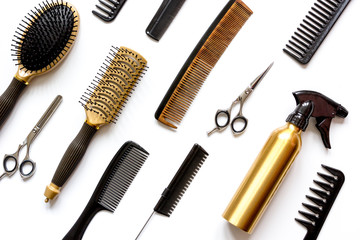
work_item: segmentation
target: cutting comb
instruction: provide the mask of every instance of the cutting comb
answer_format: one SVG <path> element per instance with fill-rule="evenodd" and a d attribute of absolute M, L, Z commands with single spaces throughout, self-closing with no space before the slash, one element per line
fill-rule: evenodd
<path fill-rule="evenodd" d="M 208 154 L 199 144 L 195 144 L 180 167 L 170 183 L 166 189 L 163 192 L 160 199 L 156 205 L 152 214 L 145 224 L 136 238 L 137 239 L 155 212 L 165 216 L 170 217 L 170 216 L 174 210 L 194 178 L 200 169 Z"/>
<path fill-rule="evenodd" d="M 47 186 L 45 191 L 46 201 L 53 198 L 59 193 L 61 188 L 70 176 L 82 158 L 92 138 L 100 127 L 109 123 L 115 123 L 118 115 L 121 111 L 135 87 L 146 70 L 146 61 L 141 55 L 130 49 L 125 47 L 116 48 L 114 46 L 110 51 L 109 55 L 90 86 L 82 97 L 80 102 L 84 107 L 86 114 L 86 120 L 78 134 L 69 146 L 60 162 L 54 175 L 51 184 Z"/>
<path fill-rule="evenodd" d="M 307 233 L 304 240 L 313 240 L 317 239 L 323 225 L 342 186 L 344 182 L 345 178 L 344 174 L 340 171 L 336 169 L 324 165 L 320 165 L 325 169 L 333 175 L 328 175 L 321 173 L 316 173 L 327 182 L 323 182 L 315 180 L 314 179 L 314 183 L 322 189 L 320 190 L 312 188 L 309 189 L 319 197 L 313 197 L 306 194 L 306 198 L 313 202 L 316 205 L 311 205 L 305 203 L 301 204 L 313 213 L 309 213 L 302 211 L 298 212 L 310 221 L 305 221 L 301 219 L 295 218 L 295 220 L 307 228 Z"/>
<path fill-rule="evenodd" d="M 311 59 L 329 32 L 343 11 L 350 1 L 351 0 L 317 0 L 314 5 L 308 13 L 303 21 L 297 29 L 292 38 L 283 50 L 286 53 L 302 64 L 307 64 Z"/>
<path fill-rule="evenodd" d="M 173 124 L 179 124 L 207 77 L 232 40 L 236 35 L 253 12 L 240 0 L 230 0 L 217 17 L 198 43 L 176 77 L 159 106 L 155 114 L 155 118 L 164 124 L 172 128 L 178 128 Z"/>
<path fill-rule="evenodd" d="M 93 10 L 92 12 L 94 15 L 107 22 L 114 20 L 123 6 L 125 4 L 126 0 L 99 0 L 100 4 L 95 6 L 100 10 L 100 12 Z"/>
<path fill-rule="evenodd" d="M 87 205 L 78 219 L 71 229 L 63 239 L 64 240 L 69 240 L 82 239 L 84 233 L 90 222 L 97 212 L 104 210 L 114 212 L 135 177 L 149 155 L 143 148 L 134 142 L 128 141 L 120 148 L 106 169 Z"/>

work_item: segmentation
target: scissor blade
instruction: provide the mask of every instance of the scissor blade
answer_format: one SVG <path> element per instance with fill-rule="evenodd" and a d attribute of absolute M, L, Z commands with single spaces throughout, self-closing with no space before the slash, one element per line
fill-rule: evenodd
<path fill-rule="evenodd" d="M 255 88 L 258 84 L 265 76 L 271 68 L 273 66 L 274 62 L 272 62 L 263 73 L 258 76 L 250 85 L 250 87 L 253 91 Z"/>

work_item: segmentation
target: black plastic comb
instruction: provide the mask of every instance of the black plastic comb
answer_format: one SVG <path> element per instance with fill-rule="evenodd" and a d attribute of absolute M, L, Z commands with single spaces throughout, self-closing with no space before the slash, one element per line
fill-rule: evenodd
<path fill-rule="evenodd" d="M 87 205 L 78 219 L 71 229 L 63 239 L 64 240 L 77 240 L 82 239 L 84 233 L 87 227 L 96 213 L 102 210 L 108 210 L 106 211 L 114 212 L 119 203 L 130 185 L 138 172 L 147 158 L 149 153 L 140 146 L 132 141 L 128 141 L 120 148 L 108 166 L 98 184 L 94 192 Z"/>
<path fill-rule="evenodd" d="M 297 29 L 292 38 L 283 50 L 285 52 L 299 62 L 303 64 L 307 64 L 315 53 L 343 11 L 350 1 L 351 0 L 317 0 L 314 5 L 308 13 L 303 21 Z"/>
<path fill-rule="evenodd" d="M 177 14 L 180 10 L 185 1 L 186 0 L 163 0 L 163 1 L 153 18 L 146 29 L 146 34 L 155 40 L 159 41 Z"/>
<path fill-rule="evenodd" d="M 168 186 L 163 192 L 160 199 L 156 205 L 152 214 L 145 224 L 136 238 L 137 239 L 155 212 L 170 217 L 173 211 L 176 207 L 178 203 L 196 175 L 206 158 L 207 158 L 208 154 L 199 144 L 195 144 L 180 167 Z"/>
<path fill-rule="evenodd" d="M 123 6 L 125 4 L 126 0 L 99 0 L 99 1 L 101 5 L 96 5 L 96 6 L 102 13 L 99 12 L 94 10 L 92 12 L 94 15 L 107 22 L 114 20 Z"/>
<path fill-rule="evenodd" d="M 319 197 L 313 197 L 306 194 L 306 198 L 313 202 L 315 205 L 306 204 L 305 202 L 301 204 L 313 213 L 309 213 L 302 211 L 298 212 L 310 221 L 305 221 L 301 219 L 295 218 L 295 220 L 307 228 L 307 233 L 305 236 L 304 240 L 313 240 L 317 239 L 323 225 L 342 186 L 344 182 L 345 178 L 344 174 L 340 171 L 336 169 L 324 165 L 320 165 L 333 175 L 328 175 L 321 173 L 317 173 L 325 182 L 314 180 L 314 183 L 319 186 L 321 190 L 313 188 L 309 189 Z"/>

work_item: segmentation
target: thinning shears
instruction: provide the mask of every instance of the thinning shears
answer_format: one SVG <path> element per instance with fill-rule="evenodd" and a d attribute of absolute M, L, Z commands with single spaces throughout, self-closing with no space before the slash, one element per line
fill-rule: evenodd
<path fill-rule="evenodd" d="M 225 129 L 229 124 L 231 127 L 232 131 L 234 135 L 238 135 L 244 132 L 247 126 L 248 121 L 246 117 L 242 114 L 242 108 L 246 100 L 251 94 L 259 83 L 265 76 L 272 66 L 273 64 L 272 62 L 265 71 L 261 74 L 253 81 L 251 83 L 233 102 L 229 108 L 225 110 L 218 110 L 215 115 L 215 121 L 216 127 L 208 133 L 208 136 L 217 131 L 221 131 Z M 238 113 L 231 121 L 231 112 L 234 107 L 234 106 L 239 103 L 240 104 L 240 108 Z M 236 123 L 240 123 L 238 122 L 243 123 L 241 128 L 238 130 L 236 126 L 235 128 Z M 225 123 L 223 124 L 219 122 L 219 121 L 221 117 L 225 117 Z"/>
<path fill-rule="evenodd" d="M 30 159 L 29 153 L 30 147 L 32 142 L 40 132 L 45 125 L 53 114 L 61 102 L 62 98 L 59 94 L 53 101 L 37 123 L 25 139 L 21 145 L 20 143 L 16 152 L 12 154 L 5 154 L 3 161 L 3 165 L 5 172 L 0 176 L 0 180 L 6 176 L 10 177 L 19 169 L 21 177 L 24 179 L 30 178 L 35 172 L 36 168 L 36 163 Z M 21 149 L 26 146 L 27 147 L 26 154 L 24 158 L 20 164 L 20 166 L 18 162 L 19 156 Z"/>

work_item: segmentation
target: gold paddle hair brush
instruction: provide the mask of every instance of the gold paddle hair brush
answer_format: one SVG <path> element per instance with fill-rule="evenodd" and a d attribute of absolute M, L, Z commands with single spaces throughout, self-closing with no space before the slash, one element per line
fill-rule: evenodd
<path fill-rule="evenodd" d="M 0 97 L 0 128 L 14 107 L 20 95 L 33 77 L 47 72 L 57 66 L 65 57 L 69 52 L 74 43 L 77 35 L 79 23 L 79 15 L 75 8 L 70 4 L 64 1 L 56 0 L 41 4 L 29 13 L 21 23 L 15 32 L 12 47 L 14 59 L 17 63 L 18 69 L 12 81 L 6 90 Z"/>
<path fill-rule="evenodd" d="M 127 100 L 144 73 L 147 61 L 139 54 L 129 48 L 123 47 L 118 48 L 114 47 L 109 51 L 111 52 L 100 69 L 98 75 L 82 97 L 80 101 L 84 108 L 86 113 L 86 120 L 78 134 L 69 146 L 61 160 L 54 175 L 50 185 L 47 186 L 44 194 L 47 202 L 55 197 L 60 192 L 60 188 L 64 185 L 82 158 L 92 138 L 99 128 L 104 125 L 110 123 L 115 123 L 118 115 L 124 106 Z"/>

